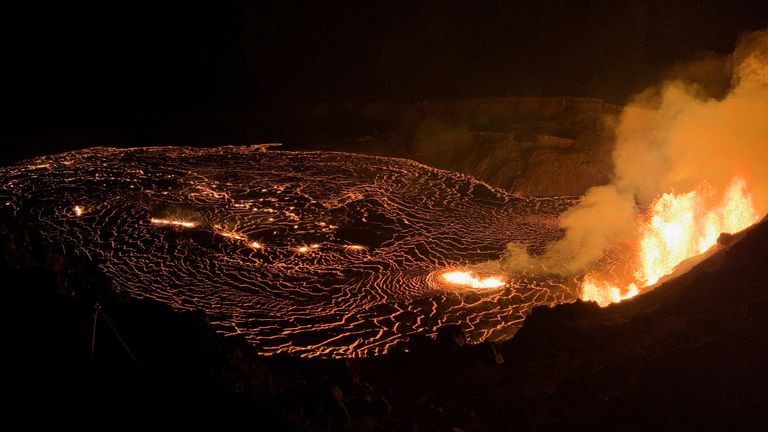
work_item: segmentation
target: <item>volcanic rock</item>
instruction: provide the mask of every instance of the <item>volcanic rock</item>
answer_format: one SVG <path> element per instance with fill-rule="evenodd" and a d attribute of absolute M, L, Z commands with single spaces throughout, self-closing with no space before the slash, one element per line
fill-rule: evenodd
<path fill-rule="evenodd" d="M 436 167 L 470 174 L 492 185 L 517 194 L 546 196 L 581 195 L 591 186 L 608 183 L 611 170 L 612 126 L 617 121 L 621 108 L 598 99 L 579 97 L 506 97 L 442 100 L 405 104 L 385 102 L 292 105 L 284 108 L 274 107 L 271 120 L 264 120 L 274 128 L 266 131 L 253 112 L 235 111 L 217 116 L 194 113 L 178 113 L 149 128 L 150 132 L 138 126 L 67 130 L 60 133 L 32 133 L 15 139 L 10 158 L 1 160 L 3 164 L 50 153 L 51 142 L 55 142 L 60 151 L 98 146 L 129 147 L 155 145 L 159 142 L 170 145 L 210 146 L 212 142 L 227 144 L 251 144 L 257 136 L 278 137 L 289 150 L 329 150 L 408 158 Z"/>
<path fill-rule="evenodd" d="M 30 406 L 64 424 L 108 424 L 113 421 L 198 423 L 202 418 L 220 423 L 239 422 L 270 430 L 450 430 L 455 427 L 468 432 L 494 430 L 621 430 L 762 429 L 768 420 L 764 407 L 768 402 L 768 290 L 768 223 L 764 220 L 684 274 L 642 295 L 605 308 L 582 302 L 534 309 L 514 338 L 495 347 L 505 362 L 478 361 L 480 346 L 456 343 L 458 328 L 442 330 L 442 343 L 425 336 L 411 339 L 414 351 L 396 350 L 382 356 L 342 360 L 306 359 L 277 355 L 264 358 L 243 338 L 214 331 L 211 318 L 200 312 L 184 312 L 150 299 L 138 300 L 114 291 L 109 277 L 87 257 L 53 249 L 28 220 L 5 213 L 0 225 L 0 269 L 9 306 L 4 338 L 9 361 L 6 369 L 24 382 L 7 381 L 10 416 L 20 415 Z M 94 361 L 90 361 L 94 302 L 98 301 L 141 365 L 137 366 L 105 324 L 98 324 Z M 451 355 L 439 346 L 453 346 Z"/>
<path fill-rule="evenodd" d="M 306 115 L 319 125 L 317 134 L 311 132 L 312 126 L 306 129 L 313 138 L 291 148 L 347 149 L 356 152 L 404 157 L 437 167 L 470 174 L 500 188 L 523 195 L 547 196 L 582 195 L 589 187 L 607 183 L 611 167 L 613 143 L 612 128 L 622 108 L 594 98 L 560 97 L 479 98 L 421 102 L 413 105 L 402 105 L 377 103 L 324 106 L 322 110 L 307 108 L 313 115 Z M 343 121 L 347 128 L 336 134 L 328 132 L 327 124 L 339 124 Z M 349 130 L 357 131 L 360 135 L 350 137 Z M 358 127 L 349 127 L 350 122 Z"/>
<path fill-rule="evenodd" d="M 460 325 L 444 325 L 437 329 L 437 345 L 449 351 L 455 351 L 463 347 L 466 343 L 466 336 Z"/>
<path fill-rule="evenodd" d="M 202 149 L 180 148 L 92 149 L 36 159 L 0 169 L 0 197 L 5 198 L 2 211 L 13 217 L 26 217 L 53 249 L 81 255 L 96 263 L 111 280 L 115 290 L 137 298 L 152 298 L 181 310 L 205 311 L 218 332 L 244 337 L 264 354 L 289 353 L 302 356 L 345 357 L 383 353 L 403 343 L 409 333 L 433 334 L 439 324 L 459 324 L 463 341 L 501 340 L 512 336 L 532 306 L 572 300 L 575 292 L 561 280 L 542 282 L 520 276 L 511 284 L 480 292 L 443 280 L 442 273 L 499 257 L 507 241 L 519 241 L 538 247 L 561 236 L 555 217 L 575 201 L 566 197 L 544 199 L 513 196 L 465 175 L 435 169 L 407 160 L 340 153 L 271 151 L 267 145 Z M 53 271 L 62 263 L 50 262 Z"/>

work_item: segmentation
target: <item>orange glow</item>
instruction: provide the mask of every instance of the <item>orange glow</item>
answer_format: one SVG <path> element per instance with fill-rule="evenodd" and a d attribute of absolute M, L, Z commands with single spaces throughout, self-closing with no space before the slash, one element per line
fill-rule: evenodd
<path fill-rule="evenodd" d="M 632 283 L 623 289 L 618 286 L 612 284 L 604 281 L 593 279 L 592 275 L 587 275 L 582 283 L 581 290 L 581 296 L 583 300 L 591 301 L 595 301 L 601 306 L 605 306 L 636 296 L 639 292 L 636 284 Z"/>
<path fill-rule="evenodd" d="M 82 206 L 75 206 L 74 205 L 73 210 L 76 216 L 82 216 L 85 210 L 84 209 Z"/>
<path fill-rule="evenodd" d="M 309 251 L 310 249 L 306 246 L 302 246 L 297 249 L 297 252 L 301 253 L 305 253 Z"/>
<path fill-rule="evenodd" d="M 152 224 L 161 225 L 167 225 L 180 226 L 186 228 L 191 228 L 197 225 L 193 222 L 173 219 L 169 219 L 151 218 L 150 221 Z"/>
<path fill-rule="evenodd" d="M 264 247 L 261 243 L 254 241 L 250 243 L 250 246 L 254 249 L 261 249 Z"/>
<path fill-rule="evenodd" d="M 667 193 L 660 196 L 649 209 L 649 213 L 641 222 L 639 231 L 637 265 L 633 275 L 635 281 L 623 288 L 611 282 L 602 280 L 593 275 L 587 275 L 582 283 L 580 296 L 584 300 L 595 301 L 602 306 L 632 297 L 639 292 L 638 287 L 646 287 L 654 285 L 663 277 L 672 273 L 682 261 L 705 252 L 715 245 L 720 233 L 733 233 L 743 230 L 756 222 L 759 218 L 753 206 L 751 197 L 747 190 L 746 182 L 739 178 L 734 178 L 724 192 L 719 200 L 713 200 L 714 191 L 706 184 L 691 192 L 679 194 Z"/>
<path fill-rule="evenodd" d="M 230 238 L 236 240 L 247 240 L 247 236 L 237 232 L 224 229 L 218 225 L 214 225 L 216 234 L 220 235 L 226 238 Z"/>
<path fill-rule="evenodd" d="M 442 279 L 446 282 L 451 284 L 460 285 L 473 288 L 497 288 L 506 284 L 501 278 L 495 276 L 491 277 L 480 278 L 468 271 L 452 271 L 450 272 L 446 272 L 441 274 Z"/>

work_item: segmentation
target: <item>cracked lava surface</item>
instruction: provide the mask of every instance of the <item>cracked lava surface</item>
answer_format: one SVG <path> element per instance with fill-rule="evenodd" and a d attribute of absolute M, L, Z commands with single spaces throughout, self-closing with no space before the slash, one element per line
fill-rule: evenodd
<path fill-rule="evenodd" d="M 259 146 L 200 149 L 165 147 L 124 149 L 97 148 L 38 158 L 0 169 L 0 202 L 5 211 L 31 220 L 34 228 L 57 248 L 93 260 L 113 281 L 113 289 L 138 298 L 151 298 L 179 309 L 204 310 L 216 330 L 227 335 L 241 334 L 263 354 L 287 353 L 309 357 L 343 357 L 381 354 L 405 341 L 413 333 L 433 335 L 439 325 L 461 324 L 470 342 L 510 338 L 533 307 L 575 300 L 576 295 L 569 282 L 520 275 L 486 283 L 453 284 L 447 277 L 473 264 L 498 259 L 509 241 L 527 244 L 534 252 L 561 235 L 556 216 L 575 202 L 575 198 L 528 198 L 510 195 L 464 174 L 434 169 L 409 160 L 329 152 L 285 152 Z"/>

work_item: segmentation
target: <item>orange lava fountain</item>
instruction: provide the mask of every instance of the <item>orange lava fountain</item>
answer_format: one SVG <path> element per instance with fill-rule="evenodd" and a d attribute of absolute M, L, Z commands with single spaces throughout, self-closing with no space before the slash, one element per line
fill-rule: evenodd
<path fill-rule="evenodd" d="M 714 200 L 715 191 L 706 183 L 693 191 L 681 194 L 667 193 L 660 196 L 651 206 L 647 216 L 641 219 L 639 233 L 637 263 L 633 275 L 634 282 L 624 286 L 604 280 L 595 274 L 588 274 L 582 283 L 580 296 L 583 300 L 594 301 L 603 306 L 633 297 L 641 291 L 638 287 L 646 287 L 654 285 L 663 277 L 672 273 L 682 261 L 705 252 L 715 245 L 720 233 L 733 233 L 743 230 L 758 221 L 759 217 L 754 209 L 745 181 L 739 178 L 734 178 L 723 194 L 720 200 Z"/>

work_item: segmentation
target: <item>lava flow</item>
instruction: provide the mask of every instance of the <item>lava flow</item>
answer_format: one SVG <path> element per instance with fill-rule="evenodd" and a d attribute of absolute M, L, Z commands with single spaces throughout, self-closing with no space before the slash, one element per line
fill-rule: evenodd
<path fill-rule="evenodd" d="M 504 286 L 505 282 L 498 276 L 480 277 L 469 271 L 450 271 L 441 274 L 441 278 L 446 282 L 452 284 L 474 288 L 498 288 Z"/>
<path fill-rule="evenodd" d="M 688 193 L 665 193 L 652 204 L 648 214 L 640 221 L 637 244 L 636 262 L 632 277 L 633 281 L 622 287 L 617 283 L 601 278 L 598 273 L 588 274 L 582 283 L 581 299 L 595 301 L 602 306 L 636 296 L 643 288 L 654 285 L 665 276 L 672 274 L 680 263 L 705 252 L 717 244 L 718 237 L 724 233 L 733 233 L 743 230 L 758 221 L 759 217 L 755 210 L 745 181 L 736 177 L 718 199 L 716 192 L 706 184 Z"/>
<path fill-rule="evenodd" d="M 510 338 L 533 307 L 575 300 L 577 292 L 561 279 L 486 278 L 467 273 L 450 273 L 499 257 L 507 241 L 514 240 L 539 250 L 560 236 L 557 215 L 575 203 L 573 198 L 520 198 L 491 187 L 469 176 L 430 168 L 408 160 L 347 154 L 268 151 L 264 146 L 203 149 L 169 148 L 108 149 L 98 148 L 52 156 L 0 169 L 0 201 L 7 217 L 25 217 L 44 238 L 61 250 L 94 260 L 112 280 L 114 289 L 135 297 L 155 299 L 181 309 L 204 310 L 217 332 L 245 337 L 261 354 L 288 353 L 303 356 L 341 357 L 379 354 L 406 342 L 411 334 L 433 335 L 441 324 L 458 324 L 466 330 L 469 342 Z"/>

